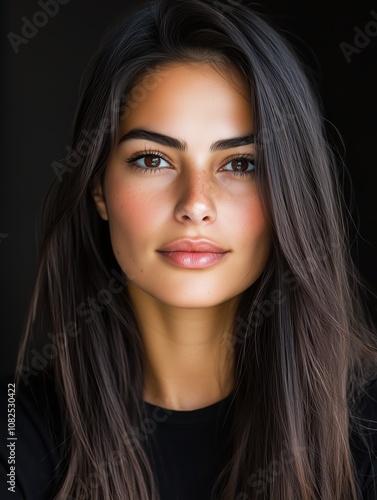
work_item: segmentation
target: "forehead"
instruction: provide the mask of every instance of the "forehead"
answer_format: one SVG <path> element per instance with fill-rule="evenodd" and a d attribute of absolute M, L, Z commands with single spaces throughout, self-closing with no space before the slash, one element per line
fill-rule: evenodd
<path fill-rule="evenodd" d="M 129 93 L 127 115 L 120 123 L 120 133 L 125 133 L 129 128 L 158 126 L 160 132 L 170 133 L 177 128 L 184 134 L 193 128 L 207 130 L 208 135 L 208 127 L 220 129 L 227 124 L 245 129 L 249 132 L 252 127 L 252 113 L 249 86 L 236 69 L 230 72 L 224 67 L 211 65 L 207 63 L 173 63 L 165 64 L 147 73 L 140 78 Z"/>

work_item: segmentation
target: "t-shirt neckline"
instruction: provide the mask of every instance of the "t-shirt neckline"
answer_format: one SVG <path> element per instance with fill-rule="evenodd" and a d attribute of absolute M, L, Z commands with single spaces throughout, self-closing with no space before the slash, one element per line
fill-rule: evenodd
<path fill-rule="evenodd" d="M 151 416 L 155 413 L 156 417 L 160 412 L 160 419 L 163 414 L 167 415 L 166 422 L 180 424 L 195 423 L 214 420 L 224 413 L 228 410 L 234 394 L 232 392 L 231 394 L 219 401 L 204 407 L 192 410 L 176 410 L 170 409 L 144 401 L 144 406 L 148 415 Z"/>

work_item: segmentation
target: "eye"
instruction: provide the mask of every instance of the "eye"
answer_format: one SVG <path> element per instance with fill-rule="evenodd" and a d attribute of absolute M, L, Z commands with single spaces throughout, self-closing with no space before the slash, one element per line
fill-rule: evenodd
<path fill-rule="evenodd" d="M 165 160 L 161 152 L 145 151 L 134 155 L 127 160 L 126 161 L 134 168 L 138 170 L 144 170 L 145 172 L 152 173 L 163 168 L 169 167 L 167 160 Z M 163 164 L 165 161 L 166 165 Z"/>
<path fill-rule="evenodd" d="M 134 169 L 146 173 L 152 174 L 170 167 L 169 161 L 162 152 L 158 151 L 147 150 L 136 153 L 126 160 L 125 161 Z M 219 170 L 222 171 L 231 172 L 232 175 L 242 177 L 251 176 L 254 172 L 255 168 L 254 163 L 254 157 L 251 155 L 245 154 L 243 155 L 237 155 L 230 158 L 224 166 Z M 229 166 L 231 168 L 225 168 Z"/>
<path fill-rule="evenodd" d="M 247 155 L 239 155 L 230 159 L 225 165 L 222 170 L 226 171 L 230 171 L 234 175 L 244 176 L 247 175 L 253 175 L 255 168 L 254 161 L 254 157 Z M 230 168 L 226 168 L 226 167 L 230 165 Z"/>

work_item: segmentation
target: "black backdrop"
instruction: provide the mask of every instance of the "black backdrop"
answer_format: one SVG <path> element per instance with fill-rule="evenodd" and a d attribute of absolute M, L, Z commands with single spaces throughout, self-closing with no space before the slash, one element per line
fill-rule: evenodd
<path fill-rule="evenodd" d="M 64 158 L 71 136 L 72 122 L 76 107 L 81 76 L 101 37 L 119 16 L 125 16 L 145 2 L 106 0 L 60 0 L 58 5 L 54 0 L 10 0 L 1 3 L 2 62 L 2 130 L 1 139 L 2 163 L 0 171 L 0 260 L 1 273 L 0 292 L 1 316 L 0 376 L 14 368 L 18 343 L 35 274 L 36 254 L 35 222 L 45 195 L 54 177 L 52 162 Z M 304 58 L 322 98 L 330 136 L 346 162 L 349 174 L 344 178 L 344 193 L 354 224 L 351 228 L 352 255 L 364 279 L 373 290 L 377 291 L 377 205 L 376 201 L 377 161 L 377 2 L 360 1 L 347 7 L 343 1 L 338 0 L 322 5 L 311 0 L 261 0 L 254 6 L 282 29 Z M 370 298 L 369 307 L 375 319 L 376 300 Z M 238 0 L 226 0 L 230 8 Z M 36 31 L 31 22 L 40 26 Z M 43 15 L 37 14 L 45 11 L 50 13 Z"/>

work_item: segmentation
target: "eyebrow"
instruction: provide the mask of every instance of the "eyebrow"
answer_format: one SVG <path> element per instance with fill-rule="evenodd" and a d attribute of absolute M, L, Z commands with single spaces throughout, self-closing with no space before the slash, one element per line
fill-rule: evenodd
<path fill-rule="evenodd" d="M 131 129 L 130 131 L 121 137 L 118 144 L 131 139 L 144 139 L 153 141 L 168 147 L 171 147 L 183 152 L 187 151 L 187 143 L 178 139 L 152 131 L 144 129 Z M 230 148 L 237 147 L 254 143 L 254 135 L 251 134 L 219 140 L 211 144 L 210 149 L 211 152 L 223 150 Z"/>

